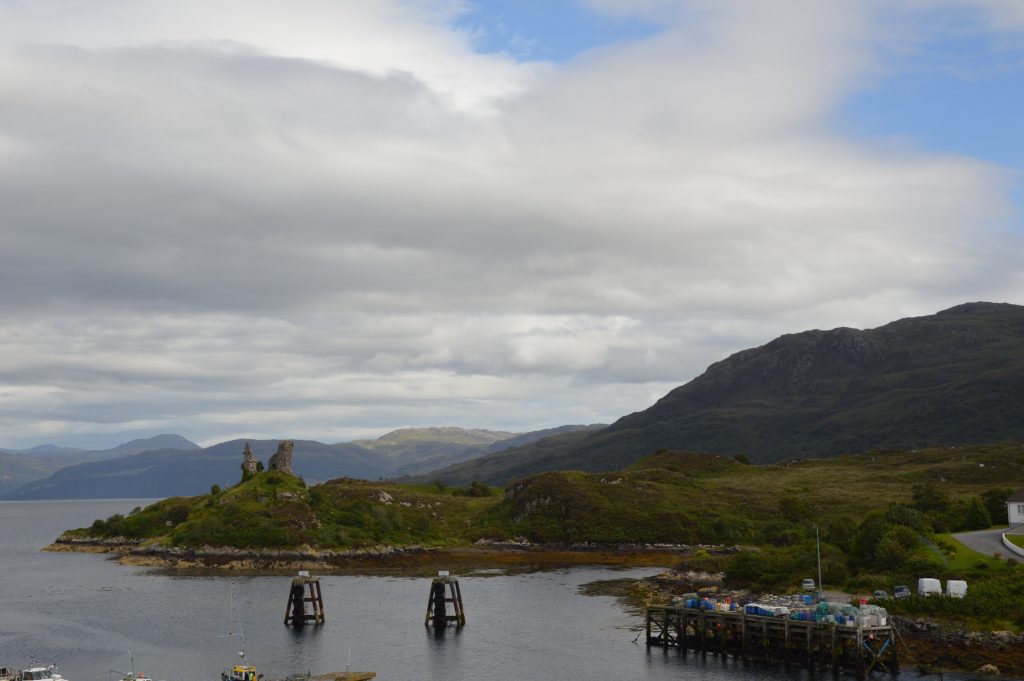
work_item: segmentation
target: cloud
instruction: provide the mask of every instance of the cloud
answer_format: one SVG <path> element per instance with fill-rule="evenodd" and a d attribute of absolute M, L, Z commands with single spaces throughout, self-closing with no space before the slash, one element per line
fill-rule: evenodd
<path fill-rule="evenodd" d="M 642 407 L 728 353 L 804 328 L 879 324 L 907 314 L 926 314 L 967 299 L 1005 299 L 1018 289 L 1020 244 L 1003 230 L 1015 219 L 1006 170 L 977 160 L 844 138 L 833 130 L 832 114 L 881 67 L 873 38 L 878 17 L 862 3 L 689 3 L 684 14 L 660 13 L 666 28 L 654 37 L 588 52 L 558 67 L 471 53 L 472 38 L 448 27 L 462 9 L 458 3 L 225 2 L 216 4 L 102 0 L 88 4 L 36 0 L 0 4 L 0 206 L 0 309 L 8 322 L 0 333 L 0 442 L 13 444 L 85 433 L 176 430 L 206 441 L 241 434 L 341 438 L 407 425 L 459 425 L 527 429 L 609 419 Z"/>

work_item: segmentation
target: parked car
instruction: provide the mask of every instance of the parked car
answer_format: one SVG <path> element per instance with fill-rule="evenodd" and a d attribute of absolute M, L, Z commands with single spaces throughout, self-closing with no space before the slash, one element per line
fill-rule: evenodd
<path fill-rule="evenodd" d="M 919 578 L 918 583 L 917 592 L 919 596 L 942 595 L 942 589 L 940 580 L 933 578 Z"/>
<path fill-rule="evenodd" d="M 807 591 L 814 591 L 816 587 L 815 580 L 808 578 L 802 580 L 801 585 L 802 590 Z"/>
<path fill-rule="evenodd" d="M 946 586 L 946 596 L 957 598 L 965 598 L 967 591 L 967 582 L 962 580 L 948 580 Z"/>
<path fill-rule="evenodd" d="M 888 592 L 884 590 L 877 590 L 873 592 L 873 599 L 878 600 L 885 600 L 889 598 Z"/>
<path fill-rule="evenodd" d="M 895 586 L 893 594 L 894 598 L 898 599 L 910 597 L 911 593 L 909 587 L 902 585 L 898 585 L 900 586 Z"/>

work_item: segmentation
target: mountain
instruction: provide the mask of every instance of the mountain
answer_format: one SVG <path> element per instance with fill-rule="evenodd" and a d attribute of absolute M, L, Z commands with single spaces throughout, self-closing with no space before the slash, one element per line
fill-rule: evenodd
<path fill-rule="evenodd" d="M 0 490 L 0 496 L 9 499 L 139 498 L 197 494 L 208 490 L 213 483 L 225 486 L 238 482 L 244 446 L 248 442 L 255 456 L 265 462 L 276 450 L 279 440 L 249 440 L 237 439 L 204 448 L 162 448 L 63 467 L 48 477 L 53 468 L 30 478 L 20 477 L 21 486 L 14 482 Z M 585 428 L 581 426 L 564 426 L 559 428 L 520 434 L 475 429 L 443 428 L 404 429 L 387 434 L 376 440 L 329 444 L 306 440 L 294 441 L 294 470 L 310 484 L 342 477 L 375 480 L 429 470 L 474 458 L 506 446 L 532 441 L 554 432 Z M 129 451 L 139 446 L 134 442 L 121 445 Z M 180 440 L 154 440 L 161 442 L 181 444 Z"/>
<path fill-rule="evenodd" d="M 487 447 L 517 435 L 516 433 L 478 429 L 465 429 L 454 427 L 429 427 L 425 428 L 406 428 L 390 432 L 374 440 L 358 440 L 351 443 L 378 453 L 388 462 L 389 476 L 407 475 L 431 470 L 475 458 L 487 452 Z"/>
<path fill-rule="evenodd" d="M 193 450 L 200 449 L 199 445 L 179 435 L 173 434 L 162 434 L 148 438 L 135 439 L 112 448 L 101 450 L 89 450 L 51 445 L 49 444 L 21 450 L 12 450 L 39 460 L 50 461 L 60 466 L 111 459 L 157 449 Z"/>
<path fill-rule="evenodd" d="M 466 429 L 455 427 L 427 427 L 425 428 L 408 428 L 392 431 L 372 440 L 358 440 L 351 443 L 368 449 L 381 450 L 425 443 L 442 443 L 472 446 L 484 446 L 516 436 L 516 433 L 481 429 Z"/>
<path fill-rule="evenodd" d="M 911 449 L 932 444 L 966 444 L 1024 440 L 1024 307 L 1008 304 L 968 303 L 928 316 L 904 319 L 873 329 L 838 328 L 829 331 L 813 330 L 783 336 L 757 348 L 742 351 L 710 366 L 702 375 L 673 390 L 648 409 L 624 417 L 600 431 L 552 438 L 430 473 L 427 477 L 461 485 L 475 479 L 498 484 L 534 472 L 559 469 L 618 470 L 661 448 L 746 455 L 754 461 L 767 462 L 799 457 L 823 457 L 875 449 Z"/>
<path fill-rule="evenodd" d="M 25 485 L 46 478 L 61 468 L 85 462 L 112 459 L 148 450 L 161 449 L 195 450 L 200 446 L 179 435 L 159 435 L 154 437 L 134 440 L 106 450 L 86 450 L 77 448 L 61 447 L 49 444 L 22 450 L 0 450 L 0 499 Z"/>
<path fill-rule="evenodd" d="M 27 483 L 50 475 L 56 467 L 44 461 L 15 452 L 0 450 L 0 497 L 17 489 Z"/>
<path fill-rule="evenodd" d="M 212 484 L 233 485 L 242 477 L 240 467 L 245 440 L 234 440 L 203 449 L 159 449 L 101 461 L 83 463 L 63 468 L 47 478 L 29 483 L 6 495 L 10 500 L 55 499 L 149 498 L 199 494 L 208 491 Z M 374 464 L 374 454 L 349 444 L 329 445 L 311 441 L 296 441 L 293 452 L 295 472 L 312 482 L 341 477 L 376 478 L 383 474 L 383 468 Z M 254 455 L 266 460 L 277 448 L 278 440 L 248 440 Z"/>
<path fill-rule="evenodd" d="M 9 450 L 39 459 L 58 458 L 69 458 L 88 451 L 80 448 L 64 447 L 48 444 L 44 444 L 27 449 L 17 450 Z"/>

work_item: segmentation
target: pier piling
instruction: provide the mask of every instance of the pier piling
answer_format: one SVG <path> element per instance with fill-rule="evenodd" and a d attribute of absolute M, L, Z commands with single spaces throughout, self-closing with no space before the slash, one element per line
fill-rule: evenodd
<path fill-rule="evenodd" d="M 456 578 L 450 576 L 447 571 L 441 571 L 432 581 L 426 609 L 425 626 L 431 626 L 439 628 L 451 625 L 461 627 L 465 625 L 465 616 L 459 582 Z"/>
<path fill-rule="evenodd" d="M 284 621 L 285 625 L 303 625 L 307 623 L 312 623 L 316 625 L 323 624 L 325 620 L 323 601 L 319 577 L 311 577 L 307 571 L 300 571 L 298 576 L 292 579 Z"/>

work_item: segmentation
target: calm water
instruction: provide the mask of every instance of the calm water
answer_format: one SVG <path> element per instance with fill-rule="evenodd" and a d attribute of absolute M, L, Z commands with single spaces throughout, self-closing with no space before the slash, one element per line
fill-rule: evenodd
<path fill-rule="evenodd" d="M 0 664 L 21 665 L 33 659 L 57 663 L 69 681 L 110 680 L 110 669 L 129 670 L 128 649 L 134 654 L 137 669 L 155 678 L 176 681 L 217 680 L 222 667 L 234 660 L 237 643 L 222 636 L 231 628 L 230 595 L 232 584 L 246 636 L 248 659 L 270 678 L 309 670 L 315 673 L 344 669 L 351 650 L 352 669 L 376 670 L 381 681 L 441 680 L 462 681 L 577 679 L 674 679 L 776 681 L 808 678 L 799 672 L 750 668 L 712 658 L 702 661 L 632 643 L 643 621 L 609 597 L 579 596 L 577 586 L 596 579 L 648 575 L 652 570 L 615 571 L 595 568 L 580 568 L 529 574 L 460 577 L 469 624 L 437 639 L 422 624 L 429 582 L 423 579 L 374 576 L 324 576 L 322 580 L 328 621 L 323 627 L 287 628 L 282 623 L 289 577 L 247 577 L 171 576 L 151 570 L 121 566 L 102 555 L 42 553 L 38 550 L 65 529 L 138 506 L 138 501 L 73 501 L 65 502 L 0 502 Z"/>

